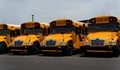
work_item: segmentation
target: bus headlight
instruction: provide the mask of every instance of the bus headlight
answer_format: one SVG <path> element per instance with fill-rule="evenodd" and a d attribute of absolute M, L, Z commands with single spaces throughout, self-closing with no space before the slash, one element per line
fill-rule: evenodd
<path fill-rule="evenodd" d="M 89 45 L 89 43 L 85 41 L 84 40 L 83 45 Z"/>
<path fill-rule="evenodd" d="M 30 42 L 26 42 L 26 45 L 32 45 L 32 43 Z"/>
<path fill-rule="evenodd" d="M 13 46 L 13 43 L 10 43 L 10 46 Z"/>
<path fill-rule="evenodd" d="M 116 42 L 110 41 L 109 43 L 108 41 L 108 45 L 116 45 Z"/>
<path fill-rule="evenodd" d="M 41 41 L 40 46 L 43 46 L 45 44 L 42 42 Z"/>
<path fill-rule="evenodd" d="M 60 42 L 59 45 L 67 45 L 67 43 L 65 42 Z"/>

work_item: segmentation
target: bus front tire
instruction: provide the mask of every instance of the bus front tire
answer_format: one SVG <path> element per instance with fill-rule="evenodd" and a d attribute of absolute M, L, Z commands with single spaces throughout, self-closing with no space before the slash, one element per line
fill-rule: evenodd
<path fill-rule="evenodd" d="M 72 56 L 73 54 L 73 48 L 72 43 L 69 42 L 66 47 L 63 48 L 62 53 L 63 55 L 68 56 Z"/>
<path fill-rule="evenodd" d="M 35 54 L 34 55 L 39 53 L 39 49 L 38 46 L 39 48 L 39 43 L 34 43 L 32 47 L 31 48 L 31 54 Z"/>
<path fill-rule="evenodd" d="M 7 52 L 7 46 L 6 48 L 5 44 L 1 43 L 3 44 L 0 44 L 0 54 L 8 53 Z"/>
<path fill-rule="evenodd" d="M 117 44 L 113 49 L 113 56 L 115 57 L 119 57 L 120 51 L 120 46 L 118 41 Z"/>

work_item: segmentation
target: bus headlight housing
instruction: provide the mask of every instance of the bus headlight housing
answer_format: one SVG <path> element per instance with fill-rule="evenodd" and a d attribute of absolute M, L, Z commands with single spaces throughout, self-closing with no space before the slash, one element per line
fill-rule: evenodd
<path fill-rule="evenodd" d="M 10 42 L 10 46 L 13 46 L 13 41 L 11 44 Z"/>
<path fill-rule="evenodd" d="M 60 42 L 59 45 L 67 45 L 67 43 L 65 42 Z"/>
<path fill-rule="evenodd" d="M 108 45 L 116 45 L 116 43 L 117 42 L 112 41 L 108 42 Z"/>
<path fill-rule="evenodd" d="M 45 44 L 42 42 L 41 41 L 40 46 L 43 46 Z"/>
<path fill-rule="evenodd" d="M 30 42 L 26 42 L 26 45 L 32 45 L 32 43 Z"/>
<path fill-rule="evenodd" d="M 89 45 L 89 43 L 85 41 L 84 40 L 83 45 Z"/>

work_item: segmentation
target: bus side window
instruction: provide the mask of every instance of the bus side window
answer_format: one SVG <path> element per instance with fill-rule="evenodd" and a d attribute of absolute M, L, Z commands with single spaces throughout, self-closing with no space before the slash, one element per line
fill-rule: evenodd
<path fill-rule="evenodd" d="M 15 32 L 15 36 L 19 36 L 20 34 L 20 29 L 16 29 Z"/>
<path fill-rule="evenodd" d="M 46 36 L 49 35 L 50 31 L 50 28 L 46 28 L 45 30 L 45 34 Z"/>
<path fill-rule="evenodd" d="M 48 28 L 47 31 L 47 35 L 51 34 L 50 33 L 50 28 Z"/>
<path fill-rule="evenodd" d="M 118 27 L 119 27 L 119 31 L 120 29 L 120 23 Z"/>
<path fill-rule="evenodd" d="M 83 35 L 83 27 L 80 26 L 79 29 L 79 37 L 80 41 L 83 41 L 81 36 Z"/>
<path fill-rule="evenodd" d="M 13 37 L 15 36 L 15 30 L 11 30 L 10 32 L 10 36 Z"/>
<path fill-rule="evenodd" d="M 83 27 L 80 26 L 79 29 L 79 34 L 83 34 Z"/>
<path fill-rule="evenodd" d="M 86 26 L 84 31 L 86 36 L 88 34 L 87 27 Z"/>
<path fill-rule="evenodd" d="M 86 28 L 84 23 L 83 26 L 81 29 L 82 29 L 82 33 L 85 35 L 87 35 L 87 26 Z"/>
<path fill-rule="evenodd" d="M 79 31 L 80 29 L 80 34 L 83 34 L 82 31 L 83 33 L 83 30 L 81 26 L 80 25 Z"/>
<path fill-rule="evenodd" d="M 75 33 L 78 34 L 79 34 L 79 28 L 77 27 L 75 27 Z"/>
<path fill-rule="evenodd" d="M 46 28 L 43 28 L 42 31 L 43 35 L 46 35 Z"/>

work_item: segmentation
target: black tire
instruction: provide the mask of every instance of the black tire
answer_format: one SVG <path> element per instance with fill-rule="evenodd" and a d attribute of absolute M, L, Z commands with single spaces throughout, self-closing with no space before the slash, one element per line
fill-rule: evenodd
<path fill-rule="evenodd" d="M 8 53 L 7 52 L 7 46 L 3 43 L 1 44 L 0 45 L 0 54 Z"/>
<path fill-rule="evenodd" d="M 34 55 L 39 53 L 39 45 L 40 47 L 39 43 L 34 43 L 32 47 L 31 48 L 31 52 L 30 50 L 31 54 L 35 54 Z"/>
<path fill-rule="evenodd" d="M 73 44 L 70 42 L 69 42 L 66 47 L 63 48 L 62 53 L 63 55 L 68 56 L 72 56 L 73 54 Z"/>
<path fill-rule="evenodd" d="M 83 54 L 87 57 L 90 56 L 90 52 L 87 52 L 87 51 Z"/>
<path fill-rule="evenodd" d="M 43 53 L 43 56 L 50 56 L 50 53 Z"/>
<path fill-rule="evenodd" d="M 20 52 L 13 52 L 13 55 L 20 55 Z"/>
<path fill-rule="evenodd" d="M 119 57 L 120 51 L 120 46 L 118 41 L 117 44 L 113 49 L 113 56 L 115 57 Z"/>

